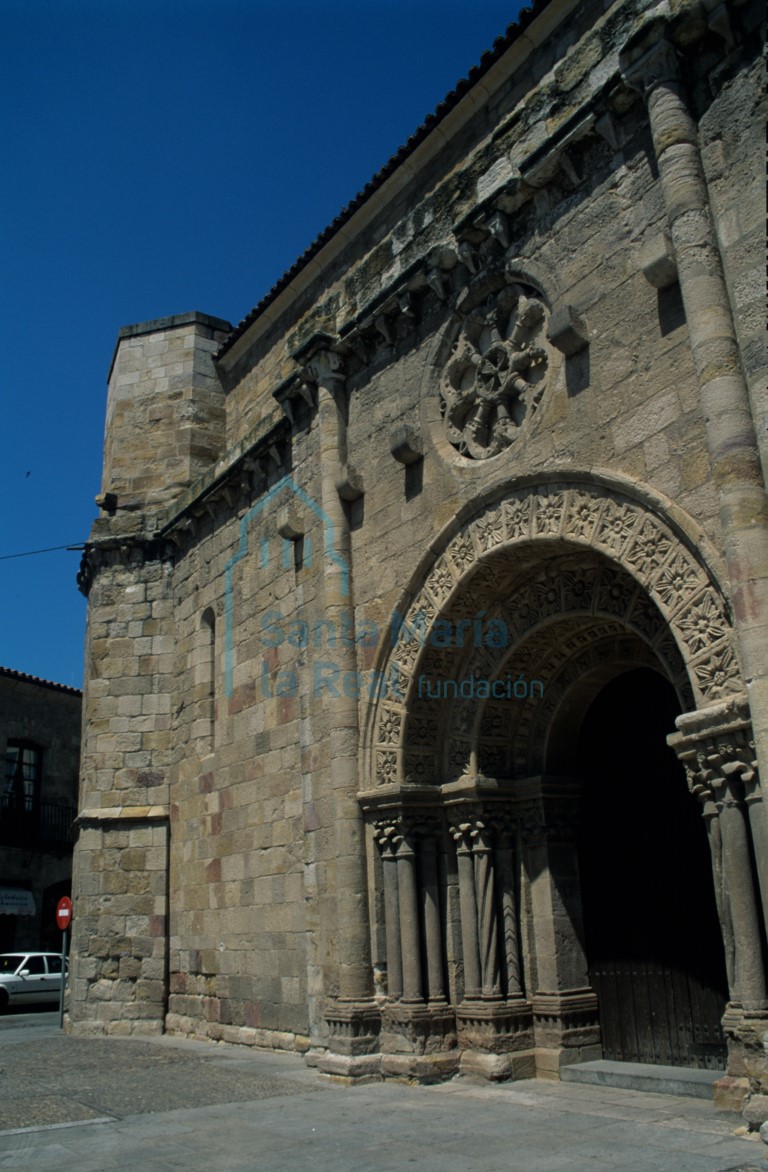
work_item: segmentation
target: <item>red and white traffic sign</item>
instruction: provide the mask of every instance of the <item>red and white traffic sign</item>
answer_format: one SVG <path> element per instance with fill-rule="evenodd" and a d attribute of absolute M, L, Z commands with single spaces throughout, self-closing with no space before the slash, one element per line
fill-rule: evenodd
<path fill-rule="evenodd" d="M 67 897 L 62 897 L 57 904 L 56 913 L 56 924 L 60 930 L 65 931 L 69 927 L 72 916 L 72 901 Z"/>

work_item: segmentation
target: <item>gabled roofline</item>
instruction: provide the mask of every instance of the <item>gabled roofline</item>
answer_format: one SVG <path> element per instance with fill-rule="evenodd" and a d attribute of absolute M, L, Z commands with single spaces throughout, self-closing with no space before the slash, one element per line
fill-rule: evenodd
<path fill-rule="evenodd" d="M 82 698 L 82 690 L 70 686 L 39 678 L 29 674 L 12 669 L 0 666 L 0 678 L 5 678 L 14 680 L 20 682 L 50 689 Z"/>
<path fill-rule="evenodd" d="M 475 113 L 495 90 L 496 75 L 507 75 L 547 39 L 553 30 L 578 4 L 581 0 L 533 0 L 532 6 L 521 10 L 517 21 L 509 25 L 505 33 L 446 97 L 406 142 L 304 252 L 232 332 L 217 354 L 215 359 L 226 369 L 231 368 L 248 348 L 284 310 L 292 298 L 300 293 L 370 222 L 381 207 L 392 199 L 407 183 Z"/>

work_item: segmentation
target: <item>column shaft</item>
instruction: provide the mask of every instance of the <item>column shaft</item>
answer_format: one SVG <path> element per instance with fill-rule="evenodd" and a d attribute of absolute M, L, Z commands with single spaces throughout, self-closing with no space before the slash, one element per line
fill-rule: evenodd
<path fill-rule="evenodd" d="M 464 998 L 476 997 L 480 995 L 481 981 L 479 954 L 478 930 L 473 858 L 469 847 L 460 842 L 457 850 L 460 902 L 462 949 L 464 968 Z"/>
<path fill-rule="evenodd" d="M 367 888 L 362 815 L 358 802 L 358 701 L 342 693 L 327 698 L 331 716 L 330 745 L 335 806 L 337 928 L 339 961 L 339 993 L 343 1000 L 364 1000 L 372 994 Z M 352 587 L 351 539 L 348 520 L 335 484 L 346 452 L 346 426 L 343 399 L 343 383 L 338 356 L 324 351 L 310 365 L 317 382 L 322 507 L 332 526 L 333 558 L 325 555 L 323 587 L 326 617 L 344 637 L 338 637 L 335 655 L 342 679 L 357 672 Z"/>
<path fill-rule="evenodd" d="M 498 852 L 497 885 L 502 915 L 503 943 L 503 953 L 506 972 L 507 988 L 507 995 L 512 998 L 523 994 L 519 946 L 519 938 L 516 893 L 515 888 L 514 852 L 511 844 L 500 846 Z"/>
<path fill-rule="evenodd" d="M 422 988 L 421 958 L 416 873 L 416 860 L 413 850 L 404 840 L 398 850 L 397 863 L 403 982 L 403 1001 L 421 1001 L 423 997 Z"/>
<path fill-rule="evenodd" d="M 754 854 L 761 896 L 764 923 L 768 926 L 768 818 L 766 818 L 765 805 L 758 777 L 755 773 L 746 784 L 747 793 L 745 802 L 754 850 Z"/>
<path fill-rule="evenodd" d="M 768 509 L 756 433 L 710 203 L 694 119 L 689 111 L 674 47 L 660 35 L 663 27 L 659 22 L 635 36 L 620 56 L 625 80 L 646 95 L 649 119 L 697 377 L 713 477 L 719 500 L 719 510 L 735 620 L 750 705 L 763 787 L 768 783 L 768 517 Z M 763 802 L 762 817 L 768 820 L 768 806 Z"/>
<path fill-rule="evenodd" d="M 719 804 L 719 817 L 722 839 L 723 875 L 734 929 L 735 961 L 734 983 L 736 995 L 747 1009 L 766 1008 L 766 986 L 762 963 L 762 952 L 758 912 L 755 897 L 746 823 L 742 806 L 733 796 L 729 795 Z"/>
<path fill-rule="evenodd" d="M 482 995 L 487 998 L 497 998 L 501 996 L 498 942 L 498 928 L 494 892 L 494 877 L 490 846 L 486 844 L 476 843 L 474 847 L 475 869 L 475 878 L 478 908 Z"/>
<path fill-rule="evenodd" d="M 716 905 L 722 932 L 729 993 L 732 999 L 736 999 L 735 984 L 735 952 L 733 928 L 729 903 L 725 892 L 722 859 L 722 837 L 720 823 L 717 809 L 713 802 L 708 800 L 704 807 L 704 815 L 710 849 Z"/>
<path fill-rule="evenodd" d="M 442 939 L 437 874 L 436 842 L 428 836 L 422 840 L 422 884 L 424 927 L 426 944 L 427 976 L 427 988 L 429 1000 L 443 1000 L 445 996 L 442 955 Z"/>
<path fill-rule="evenodd" d="M 398 998 L 402 996 L 403 988 L 402 956 L 401 951 L 401 935 L 396 858 L 388 852 L 382 859 L 384 882 L 385 923 L 387 966 L 387 989 L 389 997 Z"/>

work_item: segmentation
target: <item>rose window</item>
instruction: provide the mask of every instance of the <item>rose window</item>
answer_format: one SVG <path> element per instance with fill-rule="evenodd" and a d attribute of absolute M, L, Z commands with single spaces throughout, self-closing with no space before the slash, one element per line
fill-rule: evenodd
<path fill-rule="evenodd" d="M 447 365 L 441 388 L 441 407 L 446 437 L 461 455 L 474 459 L 488 459 L 500 453 L 514 441 L 524 423 L 534 412 L 544 389 L 549 357 L 545 348 L 546 308 L 533 289 L 519 284 L 503 287 L 465 316 Z"/>

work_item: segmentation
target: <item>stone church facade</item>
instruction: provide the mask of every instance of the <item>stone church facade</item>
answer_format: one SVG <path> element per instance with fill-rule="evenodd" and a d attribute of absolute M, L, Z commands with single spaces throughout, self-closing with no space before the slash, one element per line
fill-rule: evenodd
<path fill-rule="evenodd" d="M 746 3 L 553 0 L 530 9 L 238 327 L 195 312 L 122 329 L 110 373 L 102 497 L 79 577 L 89 610 L 70 1027 L 74 1032 L 172 1032 L 298 1050 L 329 1075 L 430 1080 L 466 1070 L 491 1078 L 557 1076 L 565 1065 L 601 1056 L 728 1069 L 717 1094 L 733 1106 L 764 1089 L 768 816 L 760 776 L 768 776 L 768 546 L 762 278 L 761 11 Z"/>

